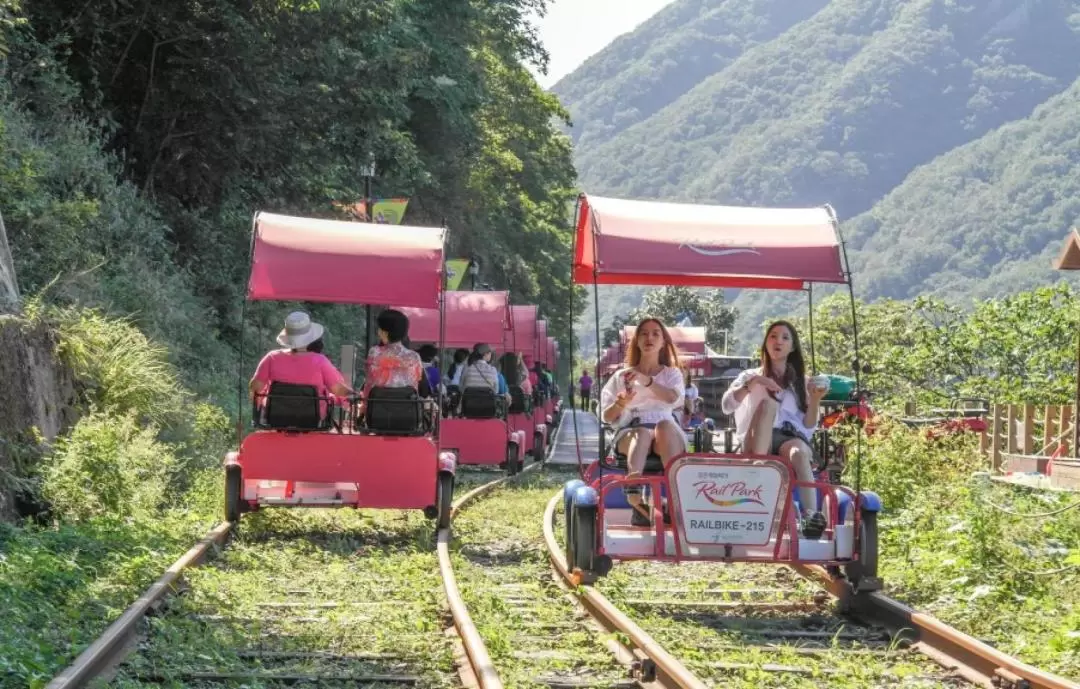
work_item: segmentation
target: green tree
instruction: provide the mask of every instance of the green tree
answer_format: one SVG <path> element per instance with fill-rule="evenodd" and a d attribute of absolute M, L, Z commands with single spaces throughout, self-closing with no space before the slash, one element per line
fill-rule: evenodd
<path fill-rule="evenodd" d="M 728 341 L 737 316 L 736 310 L 726 304 L 722 289 L 699 289 L 675 286 L 667 286 L 647 292 L 640 307 L 630 314 L 624 324 L 635 324 L 645 317 L 656 317 L 670 327 L 685 318 L 689 318 L 693 325 L 706 328 L 706 340 L 709 346 L 720 351 L 731 348 L 734 344 Z"/>
<path fill-rule="evenodd" d="M 886 406 L 898 408 L 912 399 L 925 406 L 939 406 L 950 398 L 961 396 L 985 397 L 998 402 L 1067 403 L 1075 393 L 1077 336 L 1080 332 L 1080 295 L 1065 282 L 1011 296 L 979 302 L 968 312 L 940 300 L 924 297 L 906 302 L 890 300 L 856 304 L 861 361 L 872 367 L 863 384 Z M 813 353 L 820 371 L 850 375 L 854 356 L 850 304 L 846 296 L 837 294 L 824 299 L 815 309 Z M 805 318 L 795 322 L 804 338 L 809 332 Z"/>

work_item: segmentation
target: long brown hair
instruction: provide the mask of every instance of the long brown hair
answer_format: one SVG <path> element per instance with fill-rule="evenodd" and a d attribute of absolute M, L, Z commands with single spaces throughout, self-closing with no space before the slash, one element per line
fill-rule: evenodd
<path fill-rule="evenodd" d="M 798 409 L 805 413 L 807 409 L 806 376 L 806 368 L 801 345 L 797 331 L 790 322 L 782 320 L 773 321 L 766 329 L 760 349 L 760 360 L 763 374 L 772 377 L 772 364 L 767 347 L 769 334 L 776 328 L 781 326 L 787 328 L 792 337 L 792 350 L 788 355 L 783 388 L 794 388 Z"/>
<path fill-rule="evenodd" d="M 643 327 L 648 323 L 656 323 L 662 334 L 664 343 L 659 355 L 659 363 L 665 366 L 680 367 L 678 354 L 671 337 L 665 326 L 658 318 L 645 318 L 639 322 L 629 343 L 625 362 L 628 367 L 635 367 L 640 363 L 641 351 L 638 342 Z"/>

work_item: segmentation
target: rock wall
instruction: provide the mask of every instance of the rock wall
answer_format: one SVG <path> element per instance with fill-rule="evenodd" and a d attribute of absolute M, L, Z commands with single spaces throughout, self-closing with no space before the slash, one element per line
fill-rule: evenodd
<path fill-rule="evenodd" d="M 77 398 L 74 377 L 57 355 L 58 338 L 44 323 L 34 325 L 15 315 L 0 315 L 0 519 L 10 520 L 16 516 L 15 497 L 10 480 L 2 480 L 19 474 L 20 455 L 25 462 L 25 452 L 34 435 L 34 427 L 46 441 L 50 441 L 76 421 Z"/>

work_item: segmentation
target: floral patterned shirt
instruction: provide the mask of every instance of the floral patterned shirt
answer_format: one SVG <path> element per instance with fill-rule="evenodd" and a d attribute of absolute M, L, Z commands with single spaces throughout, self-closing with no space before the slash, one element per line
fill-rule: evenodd
<path fill-rule="evenodd" d="M 372 387 L 417 387 L 423 373 L 423 365 L 418 354 L 398 342 L 372 347 L 369 352 L 366 367 L 367 374 L 365 384 L 365 391 Z"/>

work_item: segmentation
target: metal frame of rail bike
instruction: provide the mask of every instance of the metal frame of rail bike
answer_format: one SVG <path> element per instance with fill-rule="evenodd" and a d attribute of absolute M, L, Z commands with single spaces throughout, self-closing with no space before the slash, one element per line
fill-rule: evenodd
<path fill-rule="evenodd" d="M 413 388 L 373 388 L 365 401 L 357 396 L 344 401 L 297 385 L 280 394 L 272 384 L 268 394 L 253 399 L 253 430 L 245 436 L 239 423 L 239 450 L 227 454 L 224 461 L 226 519 L 234 523 L 244 513 L 264 507 L 345 507 L 387 509 L 421 509 L 442 528 L 449 525 L 457 457 L 439 449 L 439 400 L 423 400 Z M 316 219 L 257 213 L 253 221 L 250 276 L 245 300 L 294 301 L 347 304 L 396 304 L 438 310 L 440 334 L 444 328 L 445 228 L 396 226 L 388 233 L 385 225 Z M 245 396 L 243 344 L 241 340 L 239 395 L 242 410 Z"/>
<path fill-rule="evenodd" d="M 605 448 L 605 433 L 599 434 L 599 460 L 591 472 L 565 485 L 567 559 L 586 582 L 608 573 L 614 560 L 707 561 L 824 565 L 832 576 L 844 578 L 854 592 L 875 591 L 882 586 L 877 574 L 877 516 L 882 504 L 876 493 L 861 490 L 861 430 L 858 435 L 853 488 L 820 481 L 800 482 L 787 458 L 741 453 L 685 452 L 665 465 L 653 454 L 641 476 L 629 480 L 620 474 L 626 459 L 615 454 L 618 438 Z M 847 284 L 852 308 L 855 358 L 853 364 L 857 390 L 860 372 L 854 295 L 846 252 L 832 208 L 780 209 L 710 206 L 602 198 L 581 194 L 577 206 L 573 274 L 574 284 L 592 284 L 597 308 L 600 284 L 676 285 L 694 287 L 795 290 L 807 292 L 811 310 L 809 342 L 813 343 L 812 284 Z M 797 489 L 811 486 L 828 524 L 819 539 L 806 539 L 797 529 Z M 643 485 L 653 497 L 651 526 L 635 526 L 619 503 L 623 488 Z"/>

